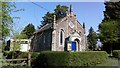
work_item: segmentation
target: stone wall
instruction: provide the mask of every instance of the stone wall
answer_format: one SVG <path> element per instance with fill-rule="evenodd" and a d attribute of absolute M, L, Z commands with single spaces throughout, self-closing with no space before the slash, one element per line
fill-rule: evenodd
<path fill-rule="evenodd" d="M 48 30 L 41 32 L 36 34 L 36 36 L 35 34 L 33 40 L 32 38 L 31 47 L 33 48 L 30 48 L 34 51 L 47 51 L 45 50 L 50 51 L 51 50 L 51 46 L 52 38 L 52 30 Z"/>

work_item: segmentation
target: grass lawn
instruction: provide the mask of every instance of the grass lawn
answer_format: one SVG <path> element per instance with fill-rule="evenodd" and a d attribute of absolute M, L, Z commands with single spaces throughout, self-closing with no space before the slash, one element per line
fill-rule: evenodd
<path fill-rule="evenodd" d="M 100 64 L 95 65 L 97 66 L 84 67 L 87 68 L 119 68 L 118 65 L 118 59 L 117 58 L 113 58 L 109 57 L 106 61 Z M 82 68 L 84 68 L 83 66 Z"/>
<path fill-rule="evenodd" d="M 95 66 L 118 66 L 118 59 L 116 58 L 110 58 L 110 57 L 106 60 L 107 61 L 97 65 Z"/>

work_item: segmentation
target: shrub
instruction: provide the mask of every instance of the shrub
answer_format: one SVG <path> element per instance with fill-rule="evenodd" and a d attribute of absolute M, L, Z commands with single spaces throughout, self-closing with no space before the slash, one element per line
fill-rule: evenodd
<path fill-rule="evenodd" d="M 3 56 L 7 56 L 8 55 L 10 51 L 4 51 L 3 54 Z"/>
<path fill-rule="evenodd" d="M 118 58 L 120 58 L 120 50 L 114 50 L 113 53 L 113 57 Z"/>
<path fill-rule="evenodd" d="M 79 52 L 54 52 L 50 51 L 52 52 L 41 52 L 37 58 L 33 61 L 33 66 L 38 66 L 36 67 L 43 66 L 92 66 L 93 64 L 93 66 L 97 64 L 105 61 L 107 57 L 107 53 L 103 51 L 93 51 Z"/>
<path fill-rule="evenodd" d="M 21 52 L 20 51 L 15 51 L 14 53 L 13 51 L 5 51 L 3 52 L 3 56 L 6 56 L 6 59 L 11 59 L 12 57 L 13 56 L 13 58 L 17 58 L 20 55 Z M 14 56 L 13 55 L 14 55 Z"/>

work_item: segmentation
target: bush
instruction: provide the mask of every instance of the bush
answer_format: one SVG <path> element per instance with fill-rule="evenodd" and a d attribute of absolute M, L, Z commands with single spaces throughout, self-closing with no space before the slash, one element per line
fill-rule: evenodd
<path fill-rule="evenodd" d="M 37 58 L 32 62 L 34 63 L 32 63 L 34 67 L 37 66 L 35 67 L 44 66 L 93 66 L 97 64 L 105 61 L 107 57 L 107 53 L 103 51 L 93 51 L 79 52 L 54 52 L 50 51 L 52 52 L 41 52 Z"/>
<path fill-rule="evenodd" d="M 4 51 L 3 54 L 3 56 L 7 56 L 8 55 L 10 51 Z"/>
<path fill-rule="evenodd" d="M 120 50 L 114 50 L 113 53 L 113 57 L 118 58 L 120 58 Z"/>
<path fill-rule="evenodd" d="M 16 58 L 22 53 L 19 51 L 14 51 L 16 52 L 10 51 L 4 51 L 3 54 L 3 56 L 6 56 L 6 59 L 11 59 L 13 58 L 11 57 Z M 14 55 L 14 56 L 13 57 L 13 55 Z"/>

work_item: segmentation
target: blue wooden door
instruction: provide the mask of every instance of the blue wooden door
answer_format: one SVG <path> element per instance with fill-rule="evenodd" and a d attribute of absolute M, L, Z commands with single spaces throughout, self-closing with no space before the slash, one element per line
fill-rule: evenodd
<path fill-rule="evenodd" d="M 76 42 L 72 42 L 72 50 L 75 51 L 76 51 Z"/>

